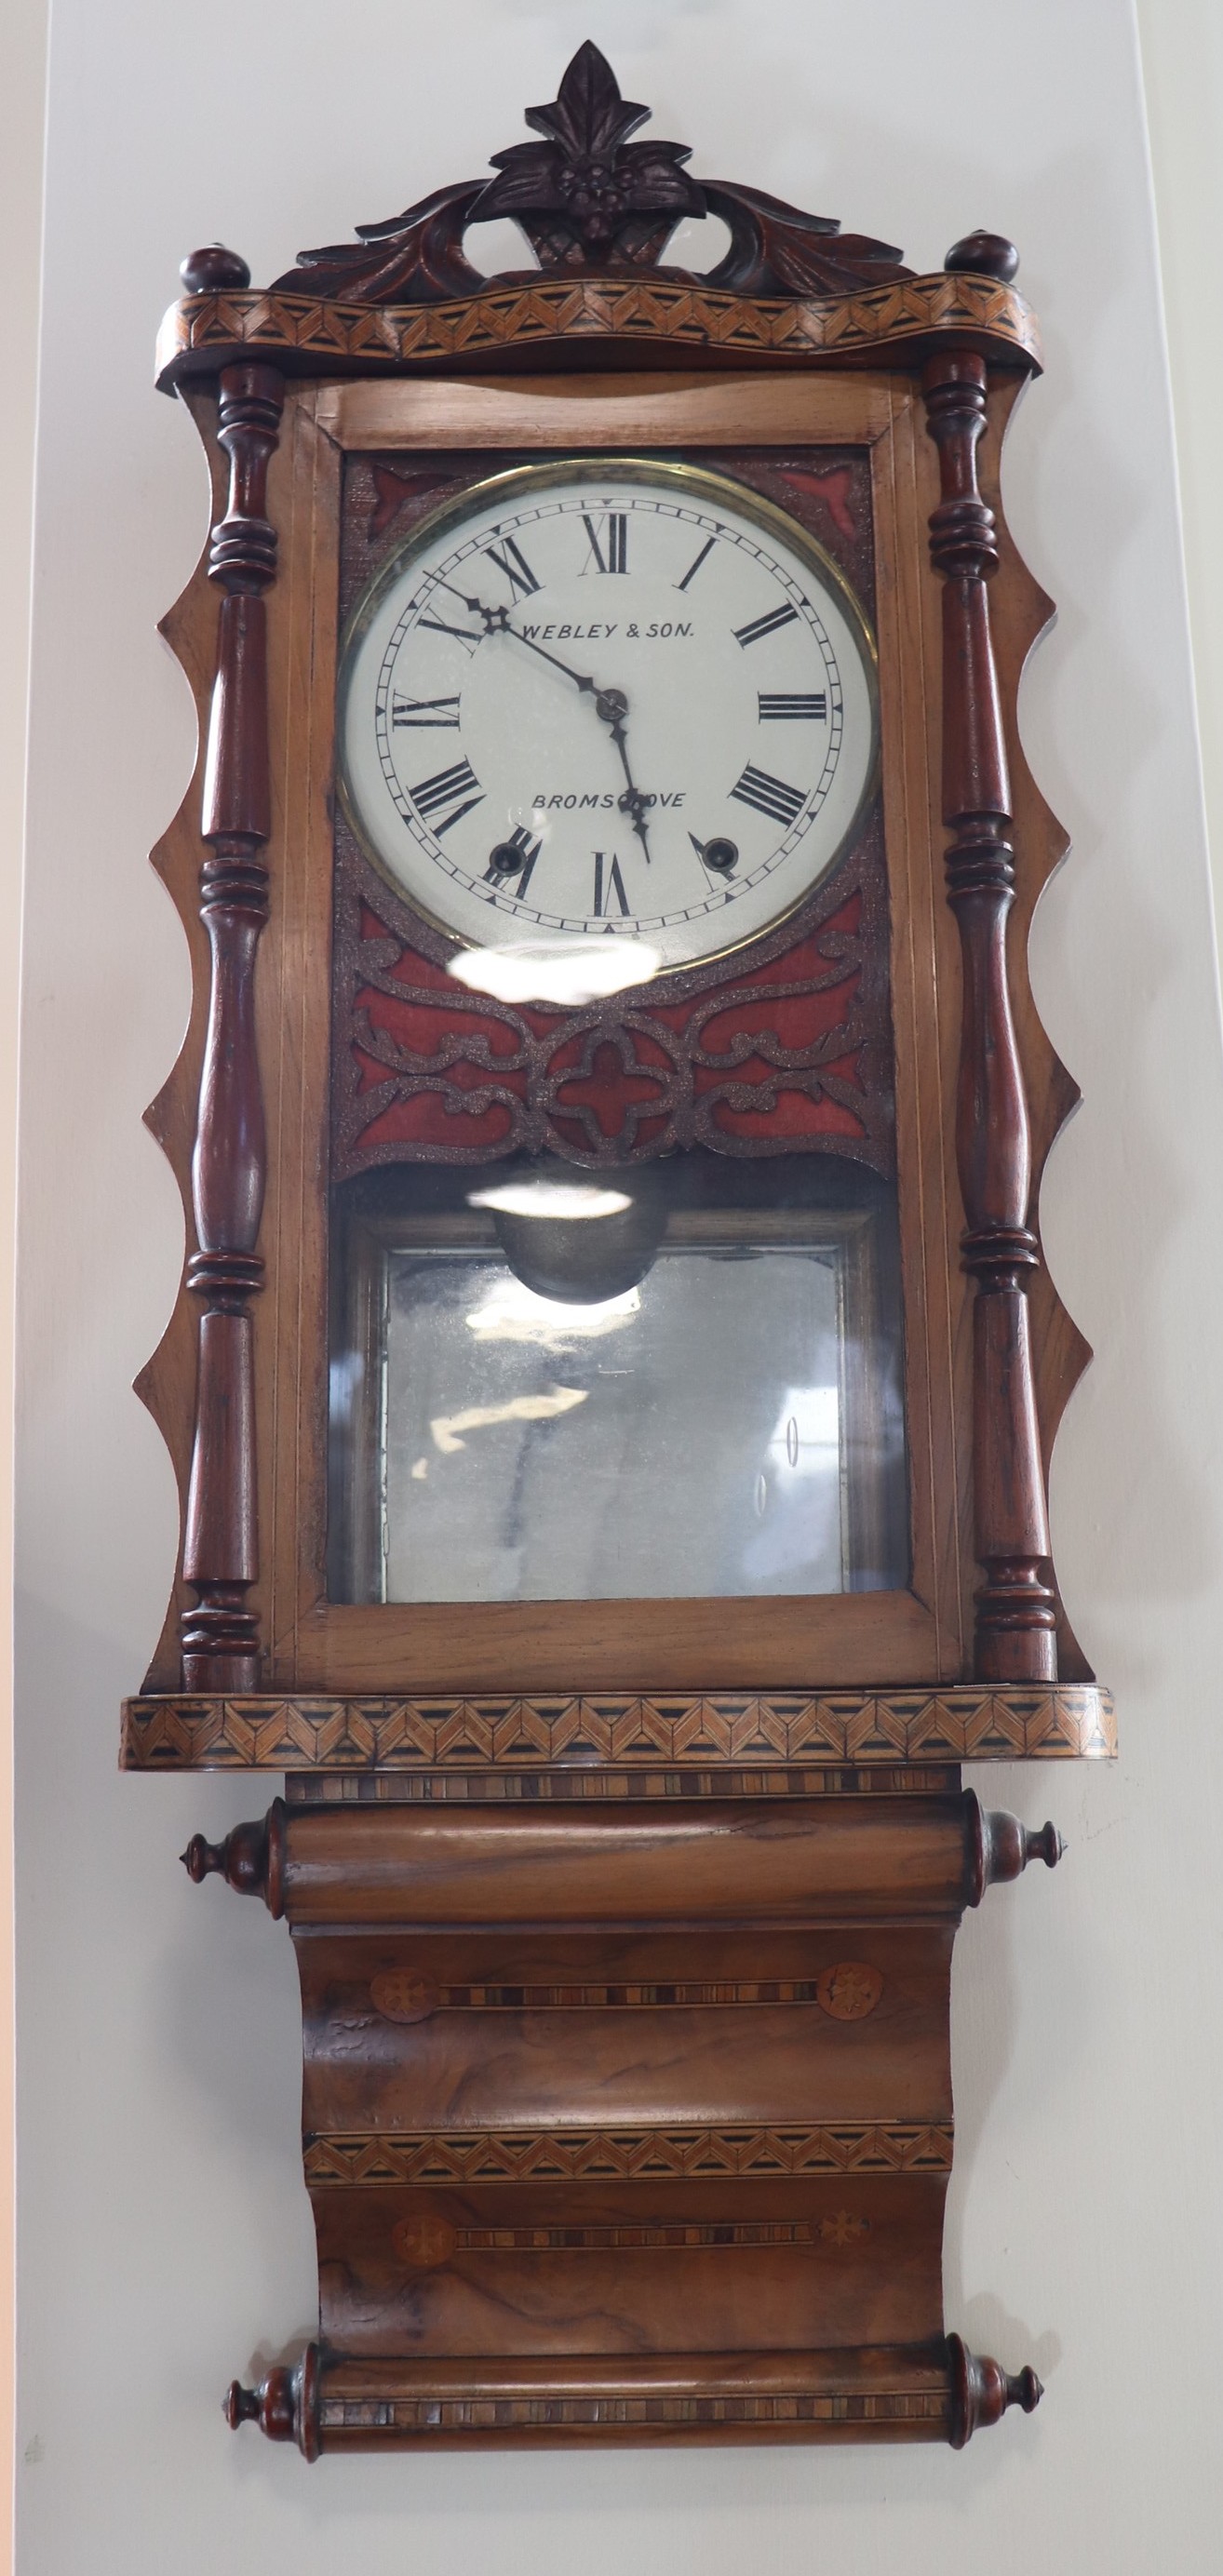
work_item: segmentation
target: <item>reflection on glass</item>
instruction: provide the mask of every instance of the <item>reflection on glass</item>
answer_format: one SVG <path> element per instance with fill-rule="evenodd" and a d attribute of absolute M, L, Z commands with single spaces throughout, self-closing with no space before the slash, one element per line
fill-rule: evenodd
<path fill-rule="evenodd" d="M 887 1193 L 867 1175 L 792 1157 L 744 1172 L 692 1155 L 682 1192 L 623 1170 L 587 1185 L 578 1174 L 387 1172 L 350 1187 L 337 1234 L 331 1573 L 332 1597 L 406 1602 L 822 1594 L 903 1584 L 908 1570 L 894 1218 Z M 555 1195 L 589 1188 L 605 1201 L 601 1223 Z"/>
<path fill-rule="evenodd" d="M 447 971 L 466 987 L 512 1004 L 533 1002 L 567 1009 L 585 1006 L 598 999 L 648 983 L 660 969 L 660 953 L 646 941 L 629 935 L 585 940 L 575 937 L 488 949 L 464 948 L 450 961 Z"/>

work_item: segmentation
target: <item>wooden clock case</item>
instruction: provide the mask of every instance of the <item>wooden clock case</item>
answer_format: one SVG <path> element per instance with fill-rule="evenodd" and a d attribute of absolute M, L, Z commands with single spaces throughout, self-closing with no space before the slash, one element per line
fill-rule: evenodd
<path fill-rule="evenodd" d="M 1049 1553 L 1045 1474 L 1058 1419 L 1087 1354 L 1043 1267 L 1035 1211 L 1040 1169 L 1075 1092 L 1037 1023 L 1024 964 L 1031 908 L 1066 844 L 1024 765 L 1014 722 L 1020 668 L 1050 609 L 1009 544 L 996 499 L 1001 435 L 1040 352 L 1009 244 L 978 233 L 921 277 L 889 250 L 743 187 L 693 181 L 681 146 L 626 141 L 643 117 L 589 45 L 492 180 L 448 189 L 256 292 L 232 253 L 197 252 L 162 333 L 158 381 L 192 405 L 215 477 L 211 548 L 165 628 L 198 694 L 203 752 L 192 788 L 157 854 L 193 947 L 196 1001 L 182 1056 L 149 1118 L 181 1178 L 190 1239 L 181 1299 L 141 1388 L 173 1451 L 184 1505 L 179 1581 L 150 1675 L 123 1715 L 127 1768 L 285 1773 L 268 1815 L 183 1855 L 288 1918 L 301 1973 L 305 2036 L 304 2153 L 320 2248 L 320 2339 L 226 2407 L 304 2451 L 511 2442 L 950 2439 L 1041 2393 L 943 2331 L 940 2242 L 953 2143 L 948 2021 L 952 1940 L 963 1908 L 1061 1846 L 962 1790 L 960 1762 L 1111 1755 L 1113 1714 L 1067 1626 Z M 546 1147 L 588 1170 L 706 1137 L 719 1152 L 777 1151 L 780 1135 L 898 1178 L 912 1577 L 895 1590 L 759 1600 L 397 1605 L 331 1599 L 325 1565 L 328 1178 L 395 1154 L 452 1162 Z M 333 802 L 336 645 L 347 563 L 494 460 L 618 451 L 717 460 L 789 508 L 871 593 L 880 653 L 882 768 L 877 816 L 788 928 L 712 969 L 569 1016 L 463 1004 L 443 970 L 453 946 L 354 877 Z M 540 267 L 486 282 L 462 255 L 467 226 L 512 213 Z M 729 223 L 730 251 L 707 279 L 659 264 L 677 222 L 709 209 Z"/>

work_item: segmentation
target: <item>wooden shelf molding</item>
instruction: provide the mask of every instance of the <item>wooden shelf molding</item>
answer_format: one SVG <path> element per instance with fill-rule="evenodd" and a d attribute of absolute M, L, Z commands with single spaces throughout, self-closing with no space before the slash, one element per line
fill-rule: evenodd
<path fill-rule="evenodd" d="M 1115 1757 L 1117 1746 L 1113 1698 L 1098 1684 L 995 1686 L 968 1685 L 905 1692 L 754 1696 L 548 1698 L 493 1697 L 409 1700 L 400 1697 L 226 1696 L 151 1694 L 124 1702 L 121 1766 L 132 1770 L 237 1770 L 358 1775 L 385 1772 L 475 1783 L 565 1776 L 587 1782 L 614 1773 L 619 1794 L 694 1795 L 693 1774 L 718 1779 L 727 1768 L 759 1774 L 761 1794 L 786 1795 L 789 1766 L 861 1766 Z M 672 1788 L 659 1768 L 684 1775 Z"/>

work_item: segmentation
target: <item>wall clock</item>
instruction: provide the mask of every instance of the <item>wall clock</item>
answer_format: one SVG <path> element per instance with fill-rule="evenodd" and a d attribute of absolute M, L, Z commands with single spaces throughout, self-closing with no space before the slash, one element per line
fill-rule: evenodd
<path fill-rule="evenodd" d="M 499 2442 L 950 2439 L 1040 2396 L 1031 2368 L 972 2356 L 943 2320 L 940 2240 L 953 2134 L 947 2015 L 952 1941 L 963 1909 L 1061 1846 L 963 1790 L 961 1762 L 1109 1756 L 1114 1719 L 1067 1622 L 1049 1550 L 1045 1471 L 1060 1412 L 1086 1355 L 1041 1262 L 1035 1190 L 1073 1089 L 1036 1022 L 1025 971 L 1026 923 L 1065 841 L 1024 767 L 1013 720 L 1019 670 L 1048 608 L 1011 549 L 995 503 L 1001 434 L 1040 348 L 1006 242 L 972 234 L 934 275 L 744 185 L 697 182 L 588 44 L 487 180 L 448 188 L 255 290 L 232 252 L 196 252 L 162 333 L 158 381 L 193 407 L 215 474 L 211 547 L 168 627 L 200 698 L 204 756 L 158 857 L 194 945 L 197 1001 L 183 1055 L 150 1117 L 181 1177 L 191 1237 L 181 1298 L 142 1388 L 173 1450 L 184 1504 L 178 1582 L 144 1688 L 124 1707 L 125 1766 L 284 1774 L 268 1812 L 183 1856 L 288 1919 L 303 1985 L 305 2170 L 320 2246 L 319 2338 L 226 2407 L 305 2452 Z M 465 259 L 469 228 L 510 213 L 537 264 L 487 281 Z M 717 213 L 730 247 L 705 277 L 667 262 L 677 225 Z"/>

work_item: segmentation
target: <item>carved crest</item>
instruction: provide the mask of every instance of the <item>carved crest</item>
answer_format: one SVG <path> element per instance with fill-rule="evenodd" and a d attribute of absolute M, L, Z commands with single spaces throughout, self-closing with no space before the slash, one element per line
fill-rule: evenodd
<path fill-rule="evenodd" d="M 659 267 L 668 242 L 683 218 L 715 213 L 727 223 L 731 237 L 726 256 L 701 284 L 744 294 L 787 297 L 842 293 L 910 276 L 895 248 L 864 236 L 842 234 L 835 220 L 805 213 L 756 190 L 725 182 L 698 182 L 685 169 L 690 147 L 665 140 L 629 140 L 650 115 L 648 107 L 623 98 L 614 74 L 598 48 L 588 40 L 573 57 L 553 102 L 525 110 L 526 122 L 543 140 L 513 145 L 491 156 L 496 178 L 446 187 L 382 223 L 357 227 L 357 242 L 305 251 L 295 267 L 273 282 L 275 291 L 319 293 L 338 300 L 377 303 L 433 303 L 478 293 L 488 283 L 463 254 L 463 235 L 472 223 L 510 217 L 518 224 L 543 272 L 589 276 L 655 273 L 696 284 L 691 271 Z"/>
<path fill-rule="evenodd" d="M 660 141 L 632 143 L 627 139 L 651 116 L 648 107 L 623 99 L 611 68 L 594 44 L 587 41 L 570 62 L 554 103 L 525 110 L 525 122 L 546 140 L 512 146 L 491 156 L 500 175 L 483 190 L 472 211 L 474 221 L 509 216 L 520 222 L 543 268 L 603 265 L 653 266 L 681 218 L 706 213 L 703 191 L 681 167 L 691 157 L 688 146 Z"/>

